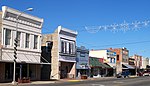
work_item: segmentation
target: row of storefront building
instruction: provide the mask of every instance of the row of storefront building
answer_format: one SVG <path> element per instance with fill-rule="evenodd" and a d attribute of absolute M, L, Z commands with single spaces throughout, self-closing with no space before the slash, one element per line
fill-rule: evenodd
<path fill-rule="evenodd" d="M 14 71 L 13 63 L 15 58 L 14 57 L 14 40 L 17 34 L 18 40 L 16 66 L 16 80 L 19 78 L 26 77 L 30 77 L 31 80 L 45 80 L 54 79 L 75 78 L 79 78 L 84 75 L 84 76 L 97 78 L 100 77 L 114 76 L 119 73 L 123 71 L 128 70 L 134 75 L 139 71 L 142 69 L 145 69 L 149 67 L 149 59 L 147 58 L 143 58 L 142 56 L 136 55 L 129 57 L 129 50 L 126 49 L 128 48 L 114 48 L 95 50 L 91 50 L 87 49 L 83 46 L 79 47 L 78 48 L 76 42 L 77 44 L 76 38 L 78 34 L 77 32 L 60 26 L 51 34 L 42 34 L 41 31 L 43 23 L 43 19 L 33 16 L 5 6 L 3 6 L 1 11 L 0 12 L 0 68 L 0 82 L 12 81 L 13 77 L 13 69 Z M 18 19 L 16 21 L 16 16 L 20 15 Z M 18 23 L 17 25 L 15 24 Z"/>

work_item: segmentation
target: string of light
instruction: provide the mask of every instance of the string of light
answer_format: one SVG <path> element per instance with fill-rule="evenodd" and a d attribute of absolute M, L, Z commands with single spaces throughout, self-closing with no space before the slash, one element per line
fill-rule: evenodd
<path fill-rule="evenodd" d="M 85 26 L 86 31 L 88 31 L 90 33 L 95 33 L 101 30 L 106 30 L 104 31 L 109 30 L 110 30 L 114 32 L 123 31 L 125 32 L 129 30 L 138 30 L 142 28 L 146 27 L 150 24 L 150 20 L 147 20 L 143 21 L 135 21 L 131 23 L 129 23 L 125 21 L 122 23 L 118 24 L 114 24 L 101 26 Z"/>

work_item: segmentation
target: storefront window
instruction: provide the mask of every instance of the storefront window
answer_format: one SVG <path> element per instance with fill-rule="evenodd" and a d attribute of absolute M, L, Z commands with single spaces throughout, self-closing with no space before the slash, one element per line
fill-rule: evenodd
<path fill-rule="evenodd" d="M 5 66 L 5 79 L 12 79 L 13 75 L 13 65 L 9 63 L 6 63 Z"/>

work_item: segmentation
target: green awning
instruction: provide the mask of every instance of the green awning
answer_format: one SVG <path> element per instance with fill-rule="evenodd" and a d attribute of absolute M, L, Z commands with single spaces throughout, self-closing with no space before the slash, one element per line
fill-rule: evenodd
<path fill-rule="evenodd" d="M 111 67 L 103 63 L 102 63 L 97 59 L 99 58 L 92 58 L 94 57 L 90 58 L 90 66 L 93 67 L 98 67 L 107 68 L 111 68 Z"/>
<path fill-rule="evenodd" d="M 112 68 L 112 67 L 103 63 L 102 63 L 105 68 Z"/>

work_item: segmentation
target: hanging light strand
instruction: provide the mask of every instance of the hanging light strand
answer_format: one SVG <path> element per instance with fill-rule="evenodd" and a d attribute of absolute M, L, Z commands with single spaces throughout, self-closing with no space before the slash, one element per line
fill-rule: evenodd
<path fill-rule="evenodd" d="M 150 22 L 150 20 L 147 20 L 143 21 L 139 22 L 141 21 L 135 21 L 131 23 L 129 23 L 125 21 L 123 23 L 119 24 L 114 24 L 102 26 L 85 26 L 85 28 L 88 32 L 93 33 L 95 33 L 101 30 L 106 30 L 104 31 L 109 30 L 110 30 L 114 32 L 123 31 L 125 32 L 131 30 L 138 30 L 145 27 L 149 26 Z"/>

